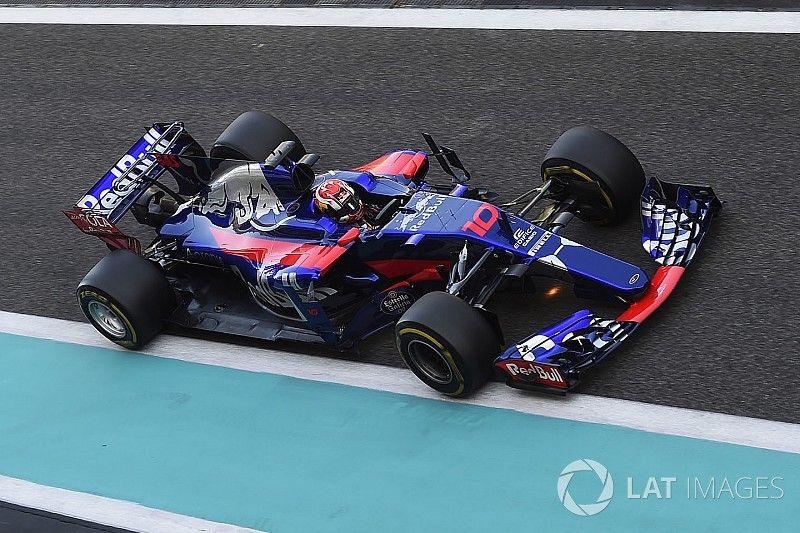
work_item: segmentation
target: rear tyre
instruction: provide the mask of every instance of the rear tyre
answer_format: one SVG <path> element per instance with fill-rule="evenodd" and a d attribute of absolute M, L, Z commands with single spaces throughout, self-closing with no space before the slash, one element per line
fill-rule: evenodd
<path fill-rule="evenodd" d="M 284 123 L 272 115 L 257 111 L 249 111 L 238 116 L 222 133 L 217 139 L 210 151 L 210 158 L 227 159 L 235 159 L 253 161 L 264 161 L 279 144 L 285 141 L 290 140 L 295 142 L 295 146 L 288 155 L 290 159 L 296 162 L 306 153 L 304 146 L 295 133 Z"/>
<path fill-rule="evenodd" d="M 161 270 L 150 261 L 128 250 L 115 250 L 99 261 L 87 274 L 77 288 L 77 297 L 82 310 L 87 318 L 98 331 L 114 343 L 129 349 L 139 349 L 153 339 L 161 330 L 163 322 L 176 307 L 175 293 Z"/>
<path fill-rule="evenodd" d="M 499 355 L 500 341 L 497 334 L 490 324 L 478 311 L 461 299 L 446 292 L 431 292 L 422 297 L 406 311 L 396 325 L 396 342 L 402 358 L 419 379 L 435 390 L 453 397 L 467 396 L 481 387 L 492 374 L 492 362 Z"/>
<path fill-rule="evenodd" d="M 608 210 L 609 215 L 596 223 L 605 224 L 613 224 L 621 221 L 632 211 L 638 209 L 640 195 L 645 185 L 645 173 L 638 159 L 623 143 L 613 136 L 598 129 L 587 126 L 579 126 L 564 132 L 549 149 L 542 164 L 542 176 L 545 181 L 556 176 L 566 176 L 570 178 L 599 183 L 602 193 L 600 208 Z"/>

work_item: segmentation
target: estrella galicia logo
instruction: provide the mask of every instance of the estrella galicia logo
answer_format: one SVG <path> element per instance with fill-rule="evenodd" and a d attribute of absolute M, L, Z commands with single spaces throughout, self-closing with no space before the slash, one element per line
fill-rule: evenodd
<path fill-rule="evenodd" d="M 613 497 L 613 479 L 605 466 L 596 461 L 589 459 L 579 459 L 568 464 L 560 473 L 557 484 L 557 491 L 559 499 L 566 509 L 574 514 L 581 516 L 591 516 L 599 513 L 607 507 Z M 568 489 L 573 476 L 577 473 L 584 471 L 594 472 L 602 484 L 602 490 L 594 503 L 578 503 L 574 501 Z"/>
<path fill-rule="evenodd" d="M 407 292 L 399 290 L 392 290 L 386 294 L 380 304 L 380 308 L 383 313 L 390 315 L 399 315 L 406 311 L 414 302 L 414 298 Z"/>

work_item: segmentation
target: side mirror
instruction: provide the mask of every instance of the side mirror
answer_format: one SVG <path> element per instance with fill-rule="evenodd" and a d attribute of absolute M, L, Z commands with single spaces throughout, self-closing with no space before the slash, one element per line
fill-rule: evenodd
<path fill-rule="evenodd" d="M 310 188 L 315 179 L 315 174 L 311 166 L 306 163 L 299 162 L 294 165 L 291 175 L 294 189 L 300 193 L 304 192 Z"/>
<path fill-rule="evenodd" d="M 378 213 L 374 218 L 375 225 L 382 226 L 389 222 L 394 216 L 397 211 L 400 207 L 400 199 L 394 198 L 384 206 Z"/>
<path fill-rule="evenodd" d="M 315 174 L 312 168 L 315 163 L 319 160 L 319 155 L 308 153 L 299 159 L 292 170 L 292 175 L 293 185 L 296 191 L 301 193 L 306 191 L 313 183 L 315 178 Z"/>

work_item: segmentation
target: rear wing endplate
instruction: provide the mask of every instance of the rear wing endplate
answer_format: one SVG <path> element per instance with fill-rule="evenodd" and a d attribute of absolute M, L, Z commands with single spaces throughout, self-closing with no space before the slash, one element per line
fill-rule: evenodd
<path fill-rule="evenodd" d="M 141 251 L 141 246 L 138 239 L 126 235 L 115 225 L 106 218 L 99 214 L 95 214 L 90 210 L 83 209 L 79 207 L 75 207 L 71 210 L 63 212 L 81 231 L 89 235 L 93 235 L 98 237 L 106 243 L 111 249 L 127 249 L 139 254 Z"/>
<path fill-rule="evenodd" d="M 115 225 L 137 200 L 167 169 L 156 160 L 161 155 L 178 155 L 189 152 L 197 154 L 204 152 L 197 142 L 186 132 L 182 122 L 153 124 L 81 199 L 69 210 L 63 212 L 82 232 L 100 237 L 112 248 L 124 248 L 139 252 L 140 248 L 138 241 L 134 238 L 127 236 Z"/>

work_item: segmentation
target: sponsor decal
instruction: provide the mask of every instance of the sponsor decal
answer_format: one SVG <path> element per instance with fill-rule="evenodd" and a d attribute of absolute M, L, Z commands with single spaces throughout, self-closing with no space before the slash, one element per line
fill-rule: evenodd
<path fill-rule="evenodd" d="M 71 210 L 62 212 L 82 231 L 87 234 L 99 237 L 113 249 L 128 249 L 138 254 L 141 252 L 141 245 L 137 239 L 126 235 L 104 216 L 92 211 L 88 211 L 79 207 L 76 207 Z"/>
<path fill-rule="evenodd" d="M 390 315 L 399 315 L 406 311 L 414 302 L 412 295 L 404 291 L 394 290 L 390 290 L 385 296 L 380 305 L 380 310 L 384 313 Z"/>
<path fill-rule="evenodd" d="M 90 300 L 85 303 L 88 305 L 89 301 L 96 300 L 108 305 L 120 318 L 126 324 L 127 337 L 120 339 L 116 339 L 112 342 L 125 347 L 130 347 L 134 346 L 137 340 L 137 335 L 135 331 L 125 315 L 114 303 L 110 301 L 104 296 L 90 289 L 80 288 L 78 295 L 79 300 L 82 306 L 85 300 Z"/>
<path fill-rule="evenodd" d="M 203 251 L 199 251 L 189 248 L 185 249 L 185 255 L 187 259 L 195 262 L 217 266 L 221 267 L 225 267 L 226 265 L 223 259 L 219 256 L 213 253 Z"/>
<path fill-rule="evenodd" d="M 419 217 L 409 228 L 410 231 L 415 232 L 419 231 L 425 223 L 437 210 L 445 201 L 445 197 L 442 196 L 435 199 L 433 204 L 425 208 L 419 216 Z"/>
<path fill-rule="evenodd" d="M 255 284 L 249 279 L 233 264 L 231 268 L 246 284 L 253 298 L 261 307 L 277 316 L 291 320 L 298 320 L 302 321 L 291 298 L 287 295 L 286 291 L 292 290 L 302 302 L 319 302 L 337 293 L 336 289 L 324 286 L 314 287 L 310 300 L 308 290 L 302 289 L 297 279 L 297 272 L 282 271 L 284 266 L 274 263 L 263 263 L 257 270 Z"/>
<path fill-rule="evenodd" d="M 561 388 L 567 388 L 568 384 L 558 368 L 556 366 L 539 363 L 519 361 L 520 362 L 504 362 L 500 364 L 513 378 L 525 381 L 530 381 L 545 385 Z"/>
<path fill-rule="evenodd" d="M 275 228 L 270 226 L 263 226 L 257 222 L 261 217 L 271 214 L 275 216 L 282 214 L 285 210 L 282 203 L 266 179 L 258 163 L 246 163 L 228 170 L 213 182 L 210 190 L 201 202 L 199 211 L 204 214 L 210 213 L 224 215 L 232 208 L 232 217 L 231 226 L 235 231 L 240 232 L 256 229 L 263 231 L 268 231 Z"/>
<path fill-rule="evenodd" d="M 79 208 L 76 208 L 70 211 L 64 211 L 67 217 L 78 227 L 85 233 L 95 235 L 102 234 L 114 233 L 117 228 L 106 218 L 99 214 Z"/>
<path fill-rule="evenodd" d="M 433 195 L 425 195 L 417 201 L 413 208 L 415 212 L 409 213 L 404 215 L 398 227 L 398 229 L 402 231 L 407 231 L 408 227 L 415 219 L 420 211 L 424 210 L 425 208 L 433 197 Z"/>
<path fill-rule="evenodd" d="M 82 208 L 91 209 L 103 214 L 111 213 L 125 197 L 138 188 L 144 177 L 148 176 L 157 164 L 155 157 L 146 153 L 153 151 L 160 153 L 166 152 L 171 142 L 165 138 L 157 142 L 161 134 L 156 128 L 150 128 L 146 134 L 118 161 L 91 191 L 80 200 L 77 205 Z"/>
<path fill-rule="evenodd" d="M 629 280 L 629 284 L 632 285 L 636 283 L 639 280 L 640 276 L 638 273 L 635 273 Z"/>
<path fill-rule="evenodd" d="M 536 235 L 536 228 L 531 225 L 527 229 L 521 228 L 517 229 L 514 233 L 513 237 L 515 241 L 514 246 L 515 249 L 523 248 L 527 248 L 531 241 Z"/>
<path fill-rule="evenodd" d="M 419 199 L 413 207 L 415 212 L 404 215 L 398 227 L 399 230 L 403 231 L 418 232 L 424 225 L 436 212 L 439 207 L 444 203 L 447 198 L 446 196 L 429 194 Z"/>
<path fill-rule="evenodd" d="M 545 232 L 536 242 L 531 248 L 528 252 L 528 256 L 533 256 L 540 250 L 553 234 L 550 232 L 545 231 Z"/>

